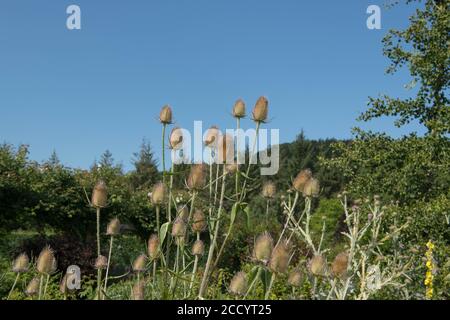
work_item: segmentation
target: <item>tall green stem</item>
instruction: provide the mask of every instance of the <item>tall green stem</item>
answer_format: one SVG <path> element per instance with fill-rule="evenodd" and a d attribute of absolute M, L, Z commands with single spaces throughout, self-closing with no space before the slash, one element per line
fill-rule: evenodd
<path fill-rule="evenodd" d="M 96 210 L 97 226 L 97 256 L 98 258 L 101 254 L 100 234 L 100 210 L 99 206 Z M 101 294 L 101 271 L 99 268 L 97 271 L 97 299 L 100 300 Z"/>
<path fill-rule="evenodd" d="M 239 162 L 240 159 L 239 154 L 239 135 L 240 123 L 240 119 L 238 116 L 237 121 L 237 129 L 236 148 L 236 154 L 237 156 L 236 161 L 237 167 L 235 179 L 235 185 L 236 199 L 238 199 L 239 195 L 239 179 L 240 175 Z"/>
<path fill-rule="evenodd" d="M 163 183 L 165 184 L 166 167 L 165 166 L 165 139 L 166 125 L 167 124 L 163 123 L 162 132 L 162 160 L 163 178 Z"/>
<path fill-rule="evenodd" d="M 157 226 L 156 227 L 157 231 L 158 239 L 160 239 L 160 205 L 157 205 L 156 208 L 156 222 Z"/>
<path fill-rule="evenodd" d="M 7 299 L 8 301 L 11 295 L 14 290 L 20 275 L 20 273 L 17 273 L 15 280 L 9 293 L 7 297 Z"/>
<path fill-rule="evenodd" d="M 269 285 L 269 286 L 266 292 L 265 296 L 265 300 L 268 300 L 269 299 L 271 290 L 276 277 L 276 274 L 274 273 L 272 273 L 271 279 Z"/>
<path fill-rule="evenodd" d="M 107 290 L 107 286 L 109 271 L 111 258 L 112 252 L 113 242 L 113 238 L 115 237 L 111 236 L 110 241 L 109 251 L 108 256 L 108 260 L 106 272 L 105 276 L 104 289 L 105 294 Z"/>

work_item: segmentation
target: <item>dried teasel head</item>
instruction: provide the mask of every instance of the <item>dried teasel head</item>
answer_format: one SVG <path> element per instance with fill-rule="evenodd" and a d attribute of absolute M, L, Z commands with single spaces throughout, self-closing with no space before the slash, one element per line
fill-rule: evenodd
<path fill-rule="evenodd" d="M 12 271 L 16 273 L 23 273 L 28 271 L 29 267 L 29 258 L 27 254 L 26 253 L 22 253 L 14 260 L 12 268 Z"/>
<path fill-rule="evenodd" d="M 192 230 L 195 232 L 202 232 L 206 229 L 207 225 L 206 219 L 205 215 L 202 210 L 198 209 L 196 209 L 193 215 Z"/>
<path fill-rule="evenodd" d="M 311 273 L 315 276 L 324 276 L 326 273 L 326 262 L 325 258 L 321 255 L 315 255 L 309 262 L 309 269 Z"/>
<path fill-rule="evenodd" d="M 160 112 L 159 119 L 162 124 L 171 124 L 172 122 L 172 110 L 170 106 L 169 105 L 165 105 L 161 110 Z"/>
<path fill-rule="evenodd" d="M 220 135 L 221 135 L 219 130 L 218 127 L 214 126 L 211 126 L 207 131 L 205 135 L 205 139 L 204 140 L 205 146 L 212 148 L 218 147 L 217 146 L 218 140 Z"/>
<path fill-rule="evenodd" d="M 293 189 L 295 189 L 295 191 L 303 193 L 306 184 L 312 177 L 312 173 L 310 169 L 303 169 L 305 170 L 301 170 L 296 177 L 293 182 Z"/>
<path fill-rule="evenodd" d="M 160 253 L 160 242 L 159 238 L 157 234 L 152 234 L 149 239 L 148 241 L 148 245 L 147 249 L 149 257 L 154 260 L 158 258 Z"/>
<path fill-rule="evenodd" d="M 345 278 L 347 274 L 348 260 L 349 258 L 348 253 L 344 252 L 340 252 L 335 258 L 331 266 L 331 270 L 333 275 L 338 278 Z"/>
<path fill-rule="evenodd" d="M 108 261 L 107 257 L 101 255 L 97 257 L 95 261 L 94 268 L 98 270 L 103 270 L 107 268 Z"/>
<path fill-rule="evenodd" d="M 29 296 L 33 296 L 37 295 L 39 290 L 40 284 L 40 280 L 39 276 L 36 276 L 29 282 L 25 290 L 25 294 Z"/>
<path fill-rule="evenodd" d="M 257 101 L 252 112 L 253 116 L 253 120 L 256 122 L 262 122 L 266 121 L 268 114 L 268 101 L 266 97 L 260 97 Z"/>
<path fill-rule="evenodd" d="M 271 236 L 268 232 L 264 232 L 264 233 L 258 236 L 255 242 L 255 243 L 253 251 L 253 258 L 257 261 L 264 263 L 262 264 L 267 264 L 271 257 L 271 256 L 273 249 L 273 239 Z"/>
<path fill-rule="evenodd" d="M 96 183 L 96 184 L 93 190 L 91 202 L 93 207 L 98 208 L 103 208 L 107 206 L 107 188 L 105 183 L 102 179 Z"/>
<path fill-rule="evenodd" d="M 189 190 L 194 190 L 198 191 L 204 188 L 204 187 L 206 183 L 205 166 L 202 164 L 195 164 L 191 166 L 191 168 L 190 173 L 188 177 L 187 184 Z"/>
<path fill-rule="evenodd" d="M 241 271 L 236 274 L 235 274 L 230 283 L 229 290 L 232 294 L 241 296 L 245 294 L 247 290 L 248 286 L 247 278 L 245 273 Z"/>
<path fill-rule="evenodd" d="M 181 205 L 177 207 L 177 217 L 181 217 L 179 218 L 182 219 L 186 222 L 188 221 L 189 217 L 189 210 L 187 206 L 188 205 Z"/>
<path fill-rule="evenodd" d="M 182 129 L 177 127 L 172 130 L 169 137 L 169 144 L 171 149 L 176 150 L 180 150 L 183 145 L 183 133 Z"/>
<path fill-rule="evenodd" d="M 242 118 L 246 116 L 245 104 L 243 100 L 242 99 L 238 99 L 235 103 L 234 105 L 232 115 L 233 113 L 233 117 L 238 118 Z"/>
<path fill-rule="evenodd" d="M 154 205 L 160 205 L 164 202 L 166 194 L 166 187 L 162 182 L 158 182 L 158 183 L 154 185 L 151 195 L 151 200 Z"/>
<path fill-rule="evenodd" d="M 300 270 L 294 269 L 289 275 L 288 280 L 288 284 L 294 287 L 300 287 L 303 279 L 303 276 Z"/>
<path fill-rule="evenodd" d="M 225 165 L 225 170 L 227 174 L 233 174 L 237 172 L 239 165 L 235 163 L 231 163 L 233 164 L 229 164 Z"/>
<path fill-rule="evenodd" d="M 186 232 L 186 221 L 183 219 L 179 217 L 174 221 L 172 228 L 172 236 L 180 238 L 185 236 Z"/>
<path fill-rule="evenodd" d="M 56 261 L 53 250 L 48 246 L 46 246 L 41 251 L 37 260 L 36 268 L 39 273 L 48 275 L 53 273 L 56 269 Z"/>
<path fill-rule="evenodd" d="M 140 280 L 135 283 L 132 288 L 131 293 L 132 300 L 144 300 L 145 292 L 145 282 L 144 280 Z"/>
<path fill-rule="evenodd" d="M 145 254 L 141 254 L 135 259 L 133 263 L 132 268 L 134 272 L 143 272 L 145 271 L 148 258 L 147 257 Z"/>
<path fill-rule="evenodd" d="M 275 196 L 276 192 L 276 188 L 275 184 L 271 181 L 268 181 L 263 184 L 262 193 L 263 197 L 267 199 L 273 199 Z"/>
<path fill-rule="evenodd" d="M 108 223 L 107 228 L 107 235 L 112 236 L 116 236 L 120 234 L 121 224 L 119 219 L 118 218 L 114 218 Z"/>
<path fill-rule="evenodd" d="M 314 178 L 310 178 L 306 183 L 304 187 L 303 194 L 306 197 L 316 197 L 319 195 L 320 189 L 320 185 L 318 180 Z"/>
<path fill-rule="evenodd" d="M 269 263 L 269 268 L 275 273 L 286 273 L 288 269 L 290 257 L 290 251 L 289 244 L 285 242 L 280 242 L 272 251 Z"/>
<path fill-rule="evenodd" d="M 204 242 L 201 240 L 196 240 L 193 245 L 192 250 L 192 254 L 196 256 L 202 256 L 204 254 L 205 248 Z"/>
<path fill-rule="evenodd" d="M 234 139 L 231 135 L 227 134 L 226 135 L 222 135 L 219 137 L 218 144 L 218 152 L 217 163 L 224 164 L 234 164 L 234 152 L 235 154 L 234 145 Z"/>

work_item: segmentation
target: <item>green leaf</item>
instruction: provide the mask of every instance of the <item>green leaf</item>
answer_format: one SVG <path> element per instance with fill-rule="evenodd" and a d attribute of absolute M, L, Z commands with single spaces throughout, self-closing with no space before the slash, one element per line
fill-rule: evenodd
<path fill-rule="evenodd" d="M 251 226 L 250 208 L 247 206 L 246 205 L 243 209 L 243 210 L 246 214 L 247 218 L 247 228 L 250 228 Z"/>
<path fill-rule="evenodd" d="M 167 222 L 163 224 L 160 229 L 160 242 L 161 246 L 163 244 L 166 237 L 167 233 L 170 223 L 171 222 Z"/>

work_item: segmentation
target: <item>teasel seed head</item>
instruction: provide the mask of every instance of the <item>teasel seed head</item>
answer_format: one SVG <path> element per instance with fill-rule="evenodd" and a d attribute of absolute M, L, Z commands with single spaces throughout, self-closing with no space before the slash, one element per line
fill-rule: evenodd
<path fill-rule="evenodd" d="M 196 240 L 193 245 L 192 250 L 192 254 L 196 256 L 203 256 L 205 250 L 205 246 L 203 241 L 201 240 Z"/>
<path fill-rule="evenodd" d="M 319 195 L 320 189 L 320 184 L 318 180 L 314 178 L 312 178 L 305 184 L 303 194 L 306 197 L 316 197 Z"/>
<path fill-rule="evenodd" d="M 29 296 L 34 296 L 38 294 L 40 284 L 40 280 L 39 276 L 35 276 L 28 284 L 25 291 L 25 294 Z"/>
<path fill-rule="evenodd" d="M 183 145 L 183 133 L 182 129 L 177 127 L 172 130 L 170 135 L 169 138 L 169 145 L 171 149 L 176 150 L 180 150 Z"/>
<path fill-rule="evenodd" d="M 256 122 L 264 122 L 267 120 L 268 112 L 268 101 L 266 97 L 260 97 L 257 101 L 255 105 L 252 113 L 253 115 L 253 120 Z"/>
<path fill-rule="evenodd" d="M 141 254 L 135 259 L 133 263 L 132 268 L 134 272 L 144 272 L 146 268 L 146 264 L 148 259 L 146 255 L 145 254 Z"/>
<path fill-rule="evenodd" d="M 184 237 L 186 232 L 186 221 L 183 219 L 179 217 L 174 221 L 172 228 L 172 236 L 180 238 Z"/>
<path fill-rule="evenodd" d="M 255 242 L 254 248 L 253 251 L 253 258 L 257 261 L 264 263 L 262 264 L 267 264 L 270 260 L 273 249 L 273 239 L 269 233 L 268 232 L 264 232 L 264 233 L 258 236 Z"/>
<path fill-rule="evenodd" d="M 152 234 L 149 239 L 148 242 L 148 254 L 150 258 L 154 260 L 158 258 L 160 253 L 160 242 L 159 238 L 157 234 Z"/>
<path fill-rule="evenodd" d="M 177 217 L 181 217 L 179 218 L 182 219 L 186 222 L 188 221 L 189 217 L 189 210 L 187 206 L 188 205 L 181 205 L 177 207 Z"/>
<path fill-rule="evenodd" d="M 349 255 L 345 252 L 340 252 L 335 258 L 331 266 L 331 270 L 334 276 L 338 278 L 345 278 L 347 275 L 347 270 Z"/>
<path fill-rule="evenodd" d="M 233 117 L 238 118 L 242 118 L 246 116 L 245 104 L 243 100 L 242 99 L 238 99 L 235 103 L 234 107 L 233 108 Z"/>
<path fill-rule="evenodd" d="M 42 274 L 48 275 L 53 273 L 56 269 L 56 261 L 53 250 L 48 246 L 45 246 L 40 253 L 38 258 L 36 267 L 38 272 Z"/>
<path fill-rule="evenodd" d="M 27 254 L 26 253 L 22 253 L 14 260 L 12 268 L 12 271 L 16 273 L 23 273 L 28 271 L 29 267 L 29 259 Z"/>
<path fill-rule="evenodd" d="M 305 170 L 301 170 L 294 180 L 293 183 L 293 189 L 295 189 L 295 191 L 303 193 L 304 191 L 305 186 L 307 183 L 312 177 L 312 173 L 310 169 L 303 169 Z"/>
<path fill-rule="evenodd" d="M 207 225 L 206 218 L 202 210 L 198 209 L 196 209 L 193 215 L 192 230 L 195 232 L 202 232 L 206 229 Z"/>
<path fill-rule="evenodd" d="M 268 181 L 263 184 L 262 193 L 263 197 L 267 199 L 272 199 L 275 197 L 276 193 L 276 188 L 275 184 L 271 181 Z"/>
<path fill-rule="evenodd" d="M 205 137 L 205 141 L 204 139 L 205 146 L 212 148 L 216 148 L 220 134 L 219 128 L 215 126 L 211 126 L 207 131 Z"/>
<path fill-rule="evenodd" d="M 275 273 L 286 273 L 288 269 L 289 262 L 290 256 L 290 249 L 288 243 L 284 242 L 280 242 L 272 251 L 272 252 L 269 263 L 269 268 Z"/>
<path fill-rule="evenodd" d="M 288 280 L 288 284 L 294 287 L 300 287 L 303 279 L 303 276 L 300 270 L 296 269 L 289 274 Z"/>
<path fill-rule="evenodd" d="M 114 218 L 108 223 L 107 228 L 107 235 L 112 236 L 116 236 L 120 234 L 121 224 L 120 225 L 120 221 L 118 218 Z"/>
<path fill-rule="evenodd" d="M 163 204 L 166 194 L 166 187 L 162 182 L 158 182 L 158 183 L 154 185 L 151 195 L 151 200 L 153 204 L 158 206 L 159 205 Z"/>
<path fill-rule="evenodd" d="M 226 173 L 228 174 L 232 174 L 236 173 L 236 172 L 238 169 L 239 165 L 235 163 L 231 163 L 233 164 L 227 164 L 225 167 Z"/>
<path fill-rule="evenodd" d="M 187 184 L 189 190 L 195 190 L 197 191 L 202 190 L 206 183 L 205 168 L 203 164 L 195 164 L 191 166 L 191 168 L 190 173 L 188 177 Z"/>
<path fill-rule="evenodd" d="M 168 105 L 166 105 L 161 109 L 159 118 L 161 123 L 164 124 L 171 124 L 172 122 L 172 110 L 170 106 Z"/>
<path fill-rule="evenodd" d="M 98 208 L 103 208 L 107 206 L 107 188 L 105 183 L 102 179 L 96 183 L 96 184 L 93 190 L 91 202 L 93 207 Z"/>
<path fill-rule="evenodd" d="M 94 264 L 94 268 L 97 270 L 103 270 L 107 268 L 108 261 L 107 257 L 101 255 L 97 257 Z"/>
<path fill-rule="evenodd" d="M 236 274 L 235 274 L 230 283 L 229 289 L 230 293 L 234 294 L 235 295 L 241 296 L 245 295 L 246 291 L 247 291 L 248 285 L 246 274 L 241 271 Z"/>
<path fill-rule="evenodd" d="M 325 258 L 321 255 L 315 255 L 309 262 L 309 269 L 311 273 L 315 276 L 324 276 L 326 273 L 326 262 Z"/>
<path fill-rule="evenodd" d="M 143 280 L 139 280 L 141 281 L 138 281 L 133 285 L 131 293 L 133 301 L 134 300 L 144 300 L 145 292 L 145 281 Z"/>
<path fill-rule="evenodd" d="M 218 144 L 218 155 L 217 159 L 218 163 L 223 164 L 234 164 L 234 140 L 232 136 L 228 134 L 224 135 L 219 136 Z"/>

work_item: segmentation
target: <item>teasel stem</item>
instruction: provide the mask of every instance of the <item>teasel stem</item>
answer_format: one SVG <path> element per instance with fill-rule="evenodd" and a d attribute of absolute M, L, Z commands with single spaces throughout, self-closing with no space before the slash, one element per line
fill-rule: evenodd
<path fill-rule="evenodd" d="M 174 273 L 177 275 L 174 281 L 174 277 L 171 278 L 171 282 L 170 289 L 172 291 L 172 295 L 174 295 L 178 278 L 179 267 L 179 263 L 180 247 L 179 241 L 177 241 L 177 245 L 176 256 L 174 266 Z"/>
<path fill-rule="evenodd" d="M 240 118 L 238 117 L 236 118 L 237 124 L 237 130 L 236 147 L 237 159 L 236 157 L 237 166 L 235 176 L 235 185 L 236 199 L 240 198 L 239 197 L 239 179 L 240 175 L 239 162 L 240 157 L 239 156 L 239 136 L 240 122 Z"/>
<path fill-rule="evenodd" d="M 250 293 L 253 289 L 257 282 L 260 277 L 263 270 L 263 268 L 261 267 L 259 267 L 256 275 L 249 287 L 247 291 L 242 300 L 245 300 L 246 298 Z"/>
<path fill-rule="evenodd" d="M 201 284 L 198 295 L 200 299 L 203 299 L 203 296 L 207 288 L 212 261 L 213 259 L 214 249 L 216 245 L 220 226 L 220 222 L 223 205 L 223 203 L 225 192 L 226 173 L 225 169 L 225 165 L 223 165 L 223 173 L 220 199 L 217 217 L 216 222 L 214 228 L 215 228 L 213 238 L 209 249 L 207 261 L 202 279 Z"/>
<path fill-rule="evenodd" d="M 278 245 L 282 239 L 290 221 L 292 217 L 292 215 L 295 209 L 295 207 L 298 201 L 299 196 L 299 192 L 296 192 L 293 204 L 292 205 L 289 209 L 288 216 L 285 224 L 283 229 L 275 246 L 274 247 L 278 246 Z"/>
<path fill-rule="evenodd" d="M 162 178 L 164 185 L 165 183 L 166 168 L 165 165 L 165 141 L 166 127 L 166 123 L 163 123 L 162 130 L 162 160 L 163 176 L 163 180 Z"/>
<path fill-rule="evenodd" d="M 101 254 L 100 234 L 100 210 L 102 210 L 98 207 L 96 208 L 97 228 L 97 256 L 98 258 Z M 100 300 L 101 298 L 101 269 L 98 269 L 97 272 L 97 299 Z"/>
<path fill-rule="evenodd" d="M 172 210 L 172 204 L 173 192 L 172 194 L 175 169 L 175 165 L 172 161 L 171 170 L 171 172 L 169 186 L 169 197 L 168 202 L 167 219 L 170 224 L 172 220 L 171 212 Z M 167 237 L 166 242 L 166 257 L 165 262 L 168 267 L 170 264 L 170 243 L 169 239 L 170 235 L 168 234 L 165 236 Z"/>
<path fill-rule="evenodd" d="M 109 271 L 110 264 L 112 252 L 113 242 L 113 238 L 114 238 L 111 234 L 110 240 L 110 244 L 109 248 L 108 259 L 106 271 L 105 278 L 104 287 L 104 291 L 106 294 L 107 290 L 107 286 Z"/>
<path fill-rule="evenodd" d="M 50 274 L 47 274 L 46 281 L 44 288 L 43 295 L 42 294 L 42 299 L 45 299 L 45 297 L 47 290 L 48 285 L 50 276 Z"/>
<path fill-rule="evenodd" d="M 214 203 L 214 207 L 216 206 L 218 190 L 219 178 L 219 174 L 220 168 L 219 164 L 216 164 L 216 173 L 215 186 Z"/>
<path fill-rule="evenodd" d="M 269 285 L 269 286 L 266 292 L 265 296 L 265 300 L 268 300 L 270 295 L 271 290 L 276 277 L 276 273 L 272 273 L 271 279 Z"/>
<path fill-rule="evenodd" d="M 158 238 L 160 239 L 160 205 L 156 205 L 156 222 L 157 226 L 156 226 Z"/>
<path fill-rule="evenodd" d="M 266 214 L 265 216 L 266 220 L 266 224 L 268 224 L 269 216 L 269 211 L 270 201 L 268 198 L 266 205 Z"/>
<path fill-rule="evenodd" d="M 197 271 L 198 265 L 199 256 L 195 254 L 194 263 L 191 279 L 190 281 L 189 292 L 189 296 L 192 292 L 193 284 L 194 284 L 195 276 Z M 197 240 L 200 240 L 200 234 L 201 233 L 197 232 Z"/>
<path fill-rule="evenodd" d="M 191 204 L 188 219 L 188 227 L 189 225 L 194 211 L 194 207 L 197 194 L 197 191 L 194 190 L 192 196 L 191 200 Z M 185 235 L 186 240 L 186 243 L 188 243 L 189 239 L 189 232 L 186 232 L 186 237 Z"/>
<path fill-rule="evenodd" d="M 42 288 L 44 277 L 44 276 L 42 273 L 40 278 L 39 285 L 39 293 L 38 300 L 41 300 L 42 296 Z"/>
<path fill-rule="evenodd" d="M 7 297 L 7 300 L 9 300 L 10 296 L 14 290 L 20 275 L 20 273 L 17 273 L 16 278 L 15 276 L 15 280 L 9 293 Z"/>
<path fill-rule="evenodd" d="M 253 155 L 255 152 L 256 147 L 259 134 L 260 126 L 261 122 L 258 121 L 256 124 L 256 136 L 254 142 L 253 140 L 253 144 L 251 152 L 249 155 L 249 161 L 246 172 L 246 176 L 244 177 L 244 181 L 243 186 L 240 193 L 239 202 L 242 202 L 245 195 L 245 191 L 247 183 L 247 177 L 249 176 L 250 170 L 252 163 Z"/>

